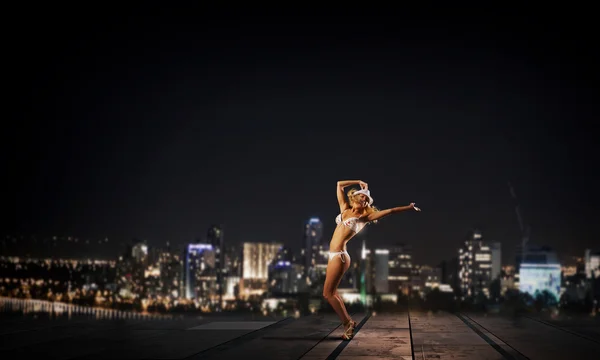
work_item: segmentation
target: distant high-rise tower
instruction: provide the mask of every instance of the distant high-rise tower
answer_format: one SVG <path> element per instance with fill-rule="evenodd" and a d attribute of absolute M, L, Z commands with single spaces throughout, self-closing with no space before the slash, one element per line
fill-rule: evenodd
<path fill-rule="evenodd" d="M 397 244 L 389 249 L 389 260 L 388 281 L 389 291 L 396 293 L 401 292 L 408 296 L 411 283 L 411 269 L 413 268 L 412 259 L 412 248 L 410 245 L 402 244 Z"/>
<path fill-rule="evenodd" d="M 600 251 L 597 250 L 593 251 L 592 249 L 586 249 L 584 257 L 584 266 L 586 277 L 587 279 L 598 278 L 600 274 Z"/>
<path fill-rule="evenodd" d="M 300 264 L 295 264 L 293 261 L 294 257 L 290 249 L 286 247 L 282 246 L 277 253 L 274 259 L 270 262 L 268 271 L 269 279 L 269 286 L 272 292 L 277 293 L 297 293 L 303 289 L 303 284 L 301 280 L 303 266 Z"/>
<path fill-rule="evenodd" d="M 389 264 L 390 262 L 388 249 L 379 249 L 371 250 L 366 248 L 362 250 L 365 252 L 365 259 L 361 261 L 364 262 L 365 276 L 365 292 L 373 295 L 380 293 L 387 293 L 389 290 Z"/>
<path fill-rule="evenodd" d="M 367 304 L 367 272 L 368 268 L 367 259 L 367 254 L 366 243 L 363 238 L 361 254 L 360 269 L 360 299 L 362 304 L 365 305 Z"/>
<path fill-rule="evenodd" d="M 315 273 L 317 265 L 326 265 L 325 259 L 322 259 L 321 252 L 326 249 L 322 243 L 322 232 L 323 225 L 319 218 L 314 217 L 309 219 L 305 226 L 304 243 L 304 263 L 306 275 L 312 277 Z"/>
<path fill-rule="evenodd" d="M 486 297 L 489 296 L 489 285 L 492 279 L 491 275 L 492 271 L 492 252 L 489 246 L 484 242 L 480 231 L 474 230 L 469 235 L 459 250 L 459 274 L 461 289 L 463 296 L 474 296 L 482 292 Z"/>
<path fill-rule="evenodd" d="M 148 246 L 145 241 L 139 241 L 133 245 L 131 254 L 134 260 L 139 263 L 143 263 L 147 260 L 148 254 Z"/>
<path fill-rule="evenodd" d="M 207 243 L 211 245 L 215 252 L 215 264 L 217 292 L 219 298 L 218 309 L 221 309 L 222 303 L 223 287 L 224 289 L 223 279 L 224 265 L 223 236 L 223 231 L 221 226 L 213 225 L 208 229 L 207 236 Z"/>
<path fill-rule="evenodd" d="M 501 270 L 502 265 L 501 244 L 500 242 L 493 242 L 489 244 L 491 249 L 492 262 L 491 273 L 491 279 L 494 280 L 500 276 Z"/>
<path fill-rule="evenodd" d="M 182 279 L 182 295 L 187 299 L 195 299 L 206 300 L 211 293 L 210 288 L 210 281 L 205 281 L 209 277 L 210 265 L 214 252 L 211 244 L 203 244 L 193 243 L 186 246 L 184 253 Z"/>

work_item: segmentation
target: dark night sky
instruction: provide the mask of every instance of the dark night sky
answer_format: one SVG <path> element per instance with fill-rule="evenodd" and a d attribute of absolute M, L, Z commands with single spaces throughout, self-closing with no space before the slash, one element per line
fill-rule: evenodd
<path fill-rule="evenodd" d="M 584 248 L 599 244 L 600 232 L 595 224 L 600 214 L 594 121 L 597 117 L 598 50 L 591 40 L 591 22 L 580 14 L 549 16 L 522 8 L 520 14 L 496 12 L 494 17 L 401 14 L 396 17 L 261 17 L 199 11 L 136 10 L 120 16 L 70 17 L 66 14 L 47 16 L 43 12 L 15 17 L 23 26 L 8 43 L 12 92 L 12 122 L 3 130 L 7 203 L 12 205 L 6 233 L 60 234 L 121 239 L 144 238 L 152 244 L 187 242 L 204 235 L 211 222 L 223 223 L 227 242 L 279 241 L 292 245 L 301 242 L 304 221 L 315 215 L 324 220 L 327 242 L 333 231 L 338 210 L 334 184 L 341 179 L 361 179 L 369 183 L 377 207 L 384 208 L 416 202 L 424 212 L 396 214 L 367 229 L 364 236 L 372 247 L 402 242 L 414 245 L 416 262 L 435 264 L 452 256 L 469 229 L 477 225 L 486 239 L 503 242 L 504 261 L 510 261 L 520 233 L 507 181 L 513 182 L 536 243 L 550 245 L 565 254 L 583 255 Z M 350 249 L 360 247 L 356 239 Z"/>

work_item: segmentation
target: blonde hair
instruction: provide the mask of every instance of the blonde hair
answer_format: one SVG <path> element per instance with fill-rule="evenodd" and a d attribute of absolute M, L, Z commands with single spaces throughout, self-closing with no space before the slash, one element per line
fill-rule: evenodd
<path fill-rule="evenodd" d="M 354 195 L 356 191 L 358 191 L 359 190 L 352 188 L 354 189 L 349 190 L 347 194 L 348 197 L 350 202 L 358 202 L 356 198 L 357 195 Z M 375 212 L 380 211 L 377 207 L 371 205 L 367 205 L 365 209 L 365 214 L 367 215 Z M 371 222 L 373 223 L 377 223 L 377 219 Z"/>

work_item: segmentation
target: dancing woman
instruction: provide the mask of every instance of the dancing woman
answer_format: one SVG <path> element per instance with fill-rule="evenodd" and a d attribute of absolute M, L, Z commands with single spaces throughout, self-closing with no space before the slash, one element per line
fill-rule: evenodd
<path fill-rule="evenodd" d="M 373 200 L 368 189 L 368 184 L 360 180 L 348 180 L 337 182 L 337 197 L 340 209 L 340 213 L 336 218 L 337 225 L 331 239 L 329 250 L 329 258 L 323 290 L 323 295 L 342 321 L 344 327 L 343 340 L 349 340 L 353 337 L 356 324 L 349 315 L 342 299 L 337 292 L 343 274 L 349 269 L 351 261 L 346 246 L 349 240 L 362 230 L 366 224 L 375 223 L 380 219 L 390 214 L 413 209 L 420 212 L 413 202 L 406 206 L 380 210 L 372 206 Z M 348 193 L 348 201 L 344 194 L 344 188 L 356 184 L 360 185 L 361 190 L 351 189 Z"/>

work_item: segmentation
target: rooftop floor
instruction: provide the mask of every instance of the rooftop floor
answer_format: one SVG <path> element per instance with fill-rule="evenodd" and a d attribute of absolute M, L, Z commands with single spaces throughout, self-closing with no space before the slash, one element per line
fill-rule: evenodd
<path fill-rule="evenodd" d="M 352 341 L 341 341 L 342 328 L 334 314 L 314 315 L 297 318 L 271 319 L 263 317 L 189 317 L 177 319 L 156 319 L 98 320 L 80 317 L 69 319 L 64 318 L 0 317 L 0 359 L 34 358 L 55 359 L 235 359 L 251 358 L 284 360 L 292 359 L 477 359 L 597 359 L 600 354 L 600 323 L 597 318 L 568 319 L 550 322 L 528 317 L 513 319 L 488 315 L 410 312 L 393 314 L 353 314 L 359 325 Z"/>

